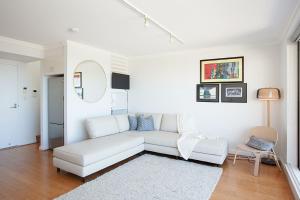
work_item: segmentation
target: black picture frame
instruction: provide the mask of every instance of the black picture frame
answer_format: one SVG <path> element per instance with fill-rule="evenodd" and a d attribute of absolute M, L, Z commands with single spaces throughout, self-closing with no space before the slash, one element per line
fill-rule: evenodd
<path fill-rule="evenodd" d="M 196 101 L 199 102 L 219 102 L 219 84 L 197 84 L 196 87 Z M 208 88 L 215 89 L 215 98 L 208 97 L 209 93 L 206 98 L 204 93 L 203 95 L 201 93 L 201 89 L 205 90 L 205 88 Z M 204 92 L 205 94 L 205 91 L 203 91 Z M 203 97 L 201 97 L 202 95 Z"/>
<path fill-rule="evenodd" d="M 77 94 L 79 98 L 84 99 L 84 89 L 80 87 L 76 87 L 75 89 L 76 93 Z"/>
<path fill-rule="evenodd" d="M 239 56 L 237 57 L 228 57 L 220 58 L 210 59 L 206 59 L 200 60 L 200 83 L 204 83 L 202 84 L 209 83 L 242 83 L 244 82 L 244 56 Z M 224 62 L 233 59 L 241 59 L 242 66 L 241 67 L 242 73 L 241 71 L 241 76 L 242 76 L 240 80 L 236 81 L 232 80 L 221 79 L 212 81 L 208 81 L 204 80 L 203 79 L 204 72 L 203 74 L 204 69 L 203 69 L 205 62 L 217 61 L 224 60 Z"/>
<path fill-rule="evenodd" d="M 221 102 L 230 103 L 247 103 L 247 83 L 237 83 L 233 84 L 231 83 L 227 84 L 221 84 Z"/>

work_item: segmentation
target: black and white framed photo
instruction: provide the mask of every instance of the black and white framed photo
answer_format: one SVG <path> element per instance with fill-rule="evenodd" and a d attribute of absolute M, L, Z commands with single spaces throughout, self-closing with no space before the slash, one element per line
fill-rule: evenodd
<path fill-rule="evenodd" d="M 221 87 L 221 102 L 238 103 L 247 103 L 247 83 L 236 83 L 234 84 L 222 84 Z"/>
<path fill-rule="evenodd" d="M 196 98 L 197 102 L 219 102 L 219 84 L 197 84 L 197 88 L 196 86 L 197 91 L 196 92 L 197 96 Z"/>
<path fill-rule="evenodd" d="M 75 91 L 80 98 L 83 99 L 84 99 L 84 89 L 82 88 L 77 87 L 76 89 L 75 87 Z"/>

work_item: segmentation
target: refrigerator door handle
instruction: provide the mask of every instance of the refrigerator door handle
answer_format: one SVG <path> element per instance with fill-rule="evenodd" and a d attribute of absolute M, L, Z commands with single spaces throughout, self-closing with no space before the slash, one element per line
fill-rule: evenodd
<path fill-rule="evenodd" d="M 57 125 L 61 126 L 59 125 L 65 125 L 63 124 L 57 123 L 53 123 L 49 122 L 51 123 L 50 124 Z"/>

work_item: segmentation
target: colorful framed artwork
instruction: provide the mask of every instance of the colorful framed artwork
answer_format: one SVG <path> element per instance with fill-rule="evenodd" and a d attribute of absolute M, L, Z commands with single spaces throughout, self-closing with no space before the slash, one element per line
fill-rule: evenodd
<path fill-rule="evenodd" d="M 244 57 L 231 57 L 227 58 L 212 59 L 206 60 L 200 60 L 200 82 L 203 83 L 224 83 L 243 82 L 244 80 Z"/>
<path fill-rule="evenodd" d="M 219 102 L 219 84 L 197 84 L 196 91 L 197 96 L 196 98 L 197 102 Z"/>
<path fill-rule="evenodd" d="M 75 72 L 74 75 L 73 79 L 74 87 L 77 88 L 81 88 L 82 86 L 82 72 Z"/>
<path fill-rule="evenodd" d="M 221 87 L 221 102 L 236 103 L 247 103 L 247 83 L 237 83 L 235 84 L 222 84 Z"/>

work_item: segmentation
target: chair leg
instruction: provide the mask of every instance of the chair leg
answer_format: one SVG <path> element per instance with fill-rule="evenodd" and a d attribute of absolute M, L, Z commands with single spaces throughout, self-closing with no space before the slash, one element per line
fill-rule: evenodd
<path fill-rule="evenodd" d="M 233 164 L 234 166 L 236 161 L 237 155 L 239 152 L 237 149 L 234 157 L 234 158 Z"/>
<path fill-rule="evenodd" d="M 254 172 L 254 176 L 258 176 L 259 172 L 260 158 L 260 153 L 255 153 L 255 161 Z"/>
<path fill-rule="evenodd" d="M 282 171 L 281 167 L 278 161 L 275 151 L 273 151 L 273 154 L 272 154 L 276 163 L 277 167 L 281 170 L 279 171 Z"/>

